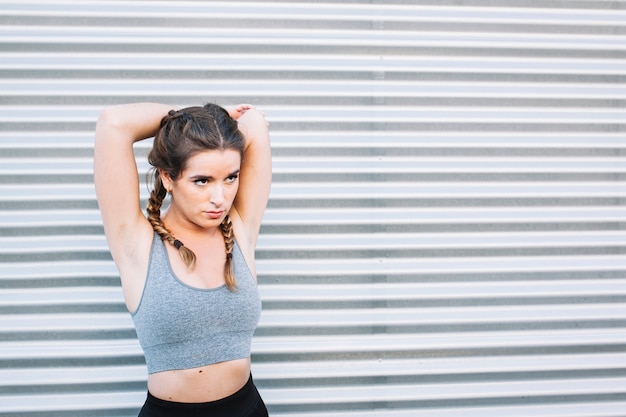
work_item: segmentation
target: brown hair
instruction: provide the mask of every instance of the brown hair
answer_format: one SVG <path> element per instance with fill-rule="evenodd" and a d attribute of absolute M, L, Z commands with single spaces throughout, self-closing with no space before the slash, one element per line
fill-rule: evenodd
<path fill-rule="evenodd" d="M 160 210 L 167 193 L 160 176 L 160 170 L 166 173 L 173 179 L 179 178 L 189 158 L 202 151 L 211 150 L 238 150 L 243 160 L 244 146 L 244 138 L 237 126 L 237 122 L 231 118 L 226 110 L 216 104 L 208 104 L 202 107 L 199 106 L 170 111 L 162 120 L 160 129 L 155 136 L 153 146 L 148 155 L 148 161 L 153 167 L 152 171 L 154 187 L 150 194 L 147 206 L 148 220 L 164 242 L 168 242 L 176 248 L 187 266 L 193 268 L 196 258 L 195 254 L 180 241 L 173 236 L 163 223 L 160 216 Z M 234 274 L 232 256 L 234 237 L 230 216 L 227 214 L 220 227 L 226 245 L 225 282 L 230 291 L 235 291 L 237 286 Z"/>

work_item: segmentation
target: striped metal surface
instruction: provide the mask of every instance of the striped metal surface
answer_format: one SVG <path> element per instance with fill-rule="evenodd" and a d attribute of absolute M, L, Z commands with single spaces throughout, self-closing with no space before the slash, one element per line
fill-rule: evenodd
<path fill-rule="evenodd" d="M 135 416 L 145 395 L 146 371 L 130 318 L 124 309 L 117 273 L 106 248 L 92 183 L 93 128 L 99 109 L 108 104 L 149 99 L 182 105 L 213 101 L 223 104 L 251 102 L 265 110 L 272 129 L 275 180 L 256 255 L 264 310 L 253 344 L 253 373 L 273 416 L 384 417 L 445 416 L 626 417 L 626 1 L 499 0 L 271 2 L 49 1 L 1 1 L 0 6 L 0 416 Z M 136 146 L 141 178 L 145 178 L 147 142 Z"/>

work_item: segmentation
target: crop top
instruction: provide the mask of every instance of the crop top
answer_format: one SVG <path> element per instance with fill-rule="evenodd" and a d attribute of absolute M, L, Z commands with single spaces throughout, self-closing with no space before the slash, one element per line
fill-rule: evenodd
<path fill-rule="evenodd" d="M 237 291 L 231 292 L 225 285 L 209 289 L 202 289 L 189 286 L 178 279 L 172 270 L 165 247 L 159 236 L 155 233 L 152 245 L 145 287 L 138 308 L 131 314 L 140 344 L 144 352 L 148 373 L 195 368 L 215 363 L 250 357 L 251 339 L 259 320 L 261 309 L 261 302 L 255 281 L 235 240 L 233 250 L 234 271 L 237 283 Z"/>

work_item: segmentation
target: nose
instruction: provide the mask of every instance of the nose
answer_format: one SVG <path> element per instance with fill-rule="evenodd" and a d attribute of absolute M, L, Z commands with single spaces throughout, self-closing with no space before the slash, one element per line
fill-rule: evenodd
<path fill-rule="evenodd" d="M 225 197 L 223 188 L 221 184 L 216 184 L 216 186 L 212 188 L 210 198 L 210 203 L 214 205 L 217 208 L 221 207 L 225 201 Z"/>

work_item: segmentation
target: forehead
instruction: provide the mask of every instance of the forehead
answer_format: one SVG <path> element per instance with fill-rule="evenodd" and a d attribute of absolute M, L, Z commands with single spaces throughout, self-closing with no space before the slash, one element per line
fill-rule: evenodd
<path fill-rule="evenodd" d="M 189 175 L 205 175 L 209 176 L 224 175 L 228 175 L 240 169 L 241 161 L 241 157 L 238 151 L 228 149 L 223 151 L 219 150 L 212 150 L 202 151 L 195 154 L 188 159 L 184 171 Z"/>

